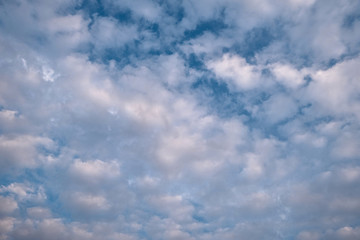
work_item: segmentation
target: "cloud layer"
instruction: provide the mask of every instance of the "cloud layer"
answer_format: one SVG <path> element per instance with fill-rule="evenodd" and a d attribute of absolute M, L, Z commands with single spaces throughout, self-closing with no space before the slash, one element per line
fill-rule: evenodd
<path fill-rule="evenodd" d="M 191 240 L 234 239 L 360 239 L 360 194 L 358 186 L 360 182 L 360 68 L 360 4 L 355 1 L 316 0 L 266 1 L 201 0 L 163 1 L 140 0 L 136 1 L 20 0 L 0 2 L 0 239 L 138 240 L 143 239 Z"/>

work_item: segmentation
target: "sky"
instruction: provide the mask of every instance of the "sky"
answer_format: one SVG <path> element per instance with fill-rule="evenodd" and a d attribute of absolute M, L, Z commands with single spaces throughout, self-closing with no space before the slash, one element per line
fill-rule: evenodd
<path fill-rule="evenodd" d="M 0 0 L 0 240 L 264 240 L 360 240 L 360 1 L 344 0 L 54 0 Z"/>

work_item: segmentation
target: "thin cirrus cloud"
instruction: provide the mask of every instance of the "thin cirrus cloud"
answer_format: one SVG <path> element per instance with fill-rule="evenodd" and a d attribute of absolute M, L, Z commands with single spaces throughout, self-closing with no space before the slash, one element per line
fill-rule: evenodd
<path fill-rule="evenodd" d="M 67 1 L 4 1 L 0 6 L 0 239 L 110 239 L 168 239 L 172 240 L 189 239 L 209 240 L 214 239 L 360 239 L 359 209 L 360 157 L 359 45 L 360 5 L 355 1 L 296 0 L 288 1 L 196 1 L 186 0 L 174 2 L 145 0 L 137 1 Z"/>

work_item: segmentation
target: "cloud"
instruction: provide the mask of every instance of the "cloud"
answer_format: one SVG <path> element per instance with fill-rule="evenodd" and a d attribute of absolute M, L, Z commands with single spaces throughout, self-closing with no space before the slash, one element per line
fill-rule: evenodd
<path fill-rule="evenodd" d="M 84 182 L 101 182 L 107 179 L 108 178 L 112 178 L 117 177 L 120 173 L 119 169 L 119 165 L 118 163 L 114 161 L 109 163 L 104 162 L 100 160 L 88 161 L 85 162 L 78 159 L 70 166 L 70 169 L 69 171 L 71 176 Z"/>
<path fill-rule="evenodd" d="M 275 123 L 292 117 L 298 112 L 297 105 L 294 100 L 290 97 L 285 95 L 280 94 L 276 94 L 278 95 L 273 96 L 263 104 L 264 112 L 265 112 L 265 116 L 270 123 Z"/>
<path fill-rule="evenodd" d="M 127 26 L 117 22 L 115 18 L 98 17 L 100 18 L 96 18 L 91 28 L 91 33 L 93 37 L 93 42 L 98 51 L 101 51 L 105 49 L 115 49 L 120 48 L 125 46 L 125 44 L 130 43 L 137 39 L 137 30 L 135 26 Z"/>
<path fill-rule="evenodd" d="M 310 100 L 311 98 L 315 104 L 320 104 L 322 109 L 328 113 L 339 115 L 348 114 L 354 114 L 357 118 L 357 113 L 358 103 L 354 99 L 359 89 L 359 85 L 356 78 L 358 72 L 357 65 L 360 59 L 354 58 L 342 62 L 326 70 L 319 70 L 312 76 L 314 80 L 307 89 Z"/>
<path fill-rule="evenodd" d="M 0 199 L 1 205 L 0 211 L 1 215 L 7 215 L 13 213 L 17 208 L 18 210 L 18 205 L 17 203 L 13 198 L 9 197 L 2 197 L 1 195 Z"/>
<path fill-rule="evenodd" d="M 277 64 L 273 66 L 272 72 L 274 73 L 276 81 L 280 82 L 280 83 L 289 88 L 292 89 L 298 88 L 300 86 L 305 83 L 304 78 L 305 74 L 298 70 L 293 68 L 292 66 L 280 64 Z"/>
<path fill-rule="evenodd" d="M 27 213 L 30 218 L 38 219 L 49 218 L 51 217 L 51 213 L 49 209 L 38 207 L 27 208 Z"/>
<path fill-rule="evenodd" d="M 28 135 L 23 135 L 21 136 L 0 136 L 0 154 L 2 159 L 0 163 L 2 167 L 3 171 L 11 171 L 15 169 L 29 168 L 33 168 L 40 163 L 40 159 L 45 157 L 43 153 L 36 151 L 39 146 L 50 149 L 54 147 L 54 144 L 52 140 L 47 138 L 30 136 Z"/>
<path fill-rule="evenodd" d="M 359 18 L 360 5 L 353 1 L 296 0 L 286 1 L 239 1 L 227 0 L 163 2 L 146 0 L 134 1 L 25 1 L 3 2 L 0 12 L 0 178 L 0 239 L 204 239 L 357 239 L 359 234 L 359 141 Z"/>
<path fill-rule="evenodd" d="M 213 69 L 215 73 L 218 77 L 223 78 L 231 85 L 231 88 L 234 87 L 240 90 L 244 89 L 245 90 L 251 89 L 256 87 L 259 83 L 260 74 L 259 70 L 257 70 L 255 66 L 252 66 L 246 62 L 242 57 L 234 56 L 224 55 L 222 59 L 218 61 L 208 63 L 210 69 Z"/>

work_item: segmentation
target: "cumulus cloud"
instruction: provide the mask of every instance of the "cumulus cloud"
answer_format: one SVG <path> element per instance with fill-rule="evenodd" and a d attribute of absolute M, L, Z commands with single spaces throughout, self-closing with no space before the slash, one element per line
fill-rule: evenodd
<path fill-rule="evenodd" d="M 0 239 L 131 239 L 203 239 L 359 239 L 359 191 L 360 173 L 358 160 L 360 155 L 359 114 L 359 44 L 360 4 L 354 1 L 297 0 L 283 1 L 188 0 L 173 2 L 145 0 L 131 1 L 37 1 L 3 1 L 0 10 L 0 207 Z"/>
<path fill-rule="evenodd" d="M 131 42 L 137 39 L 137 30 L 135 26 L 123 26 L 114 19 L 112 18 L 99 17 L 101 18 L 97 18 L 91 27 L 91 32 L 93 36 L 93 42 L 96 48 L 102 50 L 107 48 L 112 49 L 121 48 L 127 43 Z"/>
<path fill-rule="evenodd" d="M 231 86 L 231 88 L 235 87 L 239 90 L 245 89 L 245 90 L 257 87 L 259 83 L 260 75 L 259 71 L 256 67 L 251 65 L 247 63 L 245 59 L 241 58 L 242 57 L 234 56 L 224 55 L 222 59 L 218 61 L 212 62 L 209 63 L 209 68 L 214 70 L 215 73 L 218 77 L 227 79 L 227 80 Z"/>
<path fill-rule="evenodd" d="M 16 201 L 13 198 L 9 197 L 5 197 L 1 196 L 0 201 L 1 203 L 1 207 L 0 211 L 1 215 L 7 215 L 13 213 L 17 208 L 18 210 L 18 205 Z"/>
<path fill-rule="evenodd" d="M 2 171 L 10 171 L 14 169 L 23 168 L 33 168 L 40 164 L 40 159 L 44 157 L 44 154 L 38 151 L 37 148 L 40 147 L 49 148 L 49 149 L 53 148 L 53 142 L 51 139 L 40 137 L 36 137 L 27 135 L 17 136 L 8 136 L 0 136 L 0 150 Z"/>
<path fill-rule="evenodd" d="M 100 160 L 88 161 L 85 162 L 78 159 L 70 166 L 69 173 L 71 176 L 79 181 L 83 181 L 85 183 L 91 183 L 91 182 L 100 184 L 108 178 L 112 179 L 120 174 L 119 168 L 119 164 L 115 161 L 108 163 L 104 162 Z"/>

